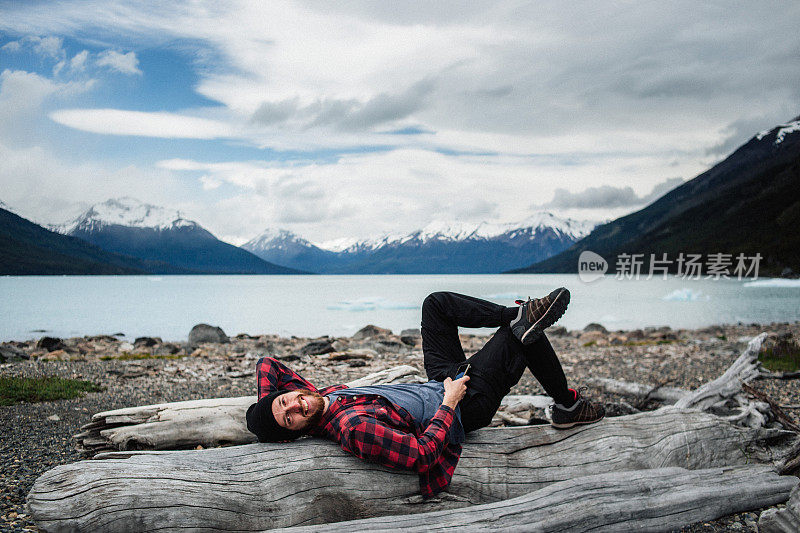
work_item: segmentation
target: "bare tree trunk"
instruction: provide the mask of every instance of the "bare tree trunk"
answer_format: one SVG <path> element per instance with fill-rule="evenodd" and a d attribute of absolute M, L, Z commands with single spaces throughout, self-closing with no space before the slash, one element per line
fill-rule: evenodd
<path fill-rule="evenodd" d="M 324 533 L 366 531 L 372 532 L 399 531 L 406 533 L 441 531 L 501 531 L 574 532 L 597 531 L 626 533 L 630 531 L 667 531 L 696 522 L 710 520 L 729 514 L 750 510 L 783 502 L 800 480 L 792 476 L 780 476 L 764 464 L 737 467 L 689 470 L 674 467 L 593 475 L 555 483 L 526 495 L 494 503 L 483 504 L 461 509 L 349 521 L 330 524 L 291 528 L 284 531 Z M 799 531 L 795 529 L 769 529 L 777 533 Z M 793 516 L 793 526 L 800 525 Z"/>
<path fill-rule="evenodd" d="M 303 439 L 292 444 L 264 443 L 195 451 L 112 452 L 98 456 L 106 459 L 83 461 L 54 468 L 37 479 L 28 497 L 30 513 L 39 526 L 49 531 L 116 531 L 170 529 L 197 529 L 207 531 L 247 531 L 444 509 L 494 502 L 520 496 L 555 483 L 589 475 L 674 466 L 691 469 L 698 469 L 781 461 L 789 445 L 795 444 L 794 433 L 778 430 L 740 428 L 705 412 L 670 409 L 604 420 L 598 424 L 561 430 L 545 426 L 480 430 L 469 435 L 449 491 L 433 501 L 422 503 L 416 474 L 371 465 L 341 451 L 336 444 L 315 439 Z"/>

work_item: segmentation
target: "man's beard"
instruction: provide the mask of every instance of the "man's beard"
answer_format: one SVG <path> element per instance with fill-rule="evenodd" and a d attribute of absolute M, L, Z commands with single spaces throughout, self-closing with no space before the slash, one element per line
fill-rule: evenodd
<path fill-rule="evenodd" d="M 301 397 L 308 403 L 309 413 L 309 418 L 305 419 L 305 423 L 301 429 L 303 431 L 316 427 L 321 419 L 324 411 L 324 399 L 320 394 L 306 389 L 300 389 Z"/>

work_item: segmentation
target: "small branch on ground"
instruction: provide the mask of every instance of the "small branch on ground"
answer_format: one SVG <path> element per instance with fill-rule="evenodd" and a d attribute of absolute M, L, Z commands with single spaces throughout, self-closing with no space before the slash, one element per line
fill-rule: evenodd
<path fill-rule="evenodd" d="M 782 410 L 780 406 L 765 394 L 757 389 L 745 383 L 742 384 L 742 389 L 753 396 L 762 401 L 769 404 L 770 408 L 778 421 L 788 429 L 800 433 L 800 427 L 790 419 L 786 413 Z"/>
<path fill-rule="evenodd" d="M 762 369 L 761 373 L 757 379 L 777 379 L 781 380 L 800 379 L 800 371 L 780 372 L 772 372 Z"/>

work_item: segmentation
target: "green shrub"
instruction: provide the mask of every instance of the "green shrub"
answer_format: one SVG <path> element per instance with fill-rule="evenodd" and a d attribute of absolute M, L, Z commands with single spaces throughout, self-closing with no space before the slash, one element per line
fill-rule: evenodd
<path fill-rule="evenodd" d="M 800 370 L 800 349 L 796 348 L 791 351 L 776 350 L 772 348 L 768 348 L 759 355 L 759 359 L 765 368 L 774 372 L 792 372 Z"/>
<path fill-rule="evenodd" d="M 82 396 L 84 392 L 96 392 L 104 390 L 100 385 L 89 381 L 66 379 L 52 376 L 35 378 L 4 376 L 0 376 L 0 405 L 7 406 L 19 402 L 37 402 L 76 398 Z"/>

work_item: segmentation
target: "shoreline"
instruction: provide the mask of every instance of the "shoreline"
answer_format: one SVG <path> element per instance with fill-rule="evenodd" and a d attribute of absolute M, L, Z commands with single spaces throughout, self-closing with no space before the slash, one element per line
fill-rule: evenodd
<path fill-rule="evenodd" d="M 145 337 L 132 344 L 111 336 L 79 337 L 42 342 L 45 338 L 0 343 L 0 350 L 13 347 L 28 356 L 0 364 L 0 374 L 27 377 L 53 376 L 94 381 L 104 387 L 104 391 L 88 393 L 82 398 L 36 403 L 20 403 L 0 408 L 3 435 L 0 450 L 0 530 L 22 531 L 33 526 L 24 509 L 25 497 L 37 476 L 55 466 L 83 459 L 72 437 L 96 412 L 130 406 L 203 398 L 255 395 L 255 363 L 262 355 L 274 356 L 319 386 L 344 382 L 390 366 L 409 364 L 422 371 L 423 357 L 418 329 L 393 332 L 369 325 L 350 337 L 283 337 L 276 335 L 239 335 L 226 342 L 200 343 L 194 346 Z M 605 331 L 599 325 L 571 331 L 556 327 L 546 331 L 573 388 L 584 384 L 589 378 L 603 377 L 639 383 L 693 389 L 721 375 L 740 354 L 749 339 L 765 330 L 773 337 L 787 333 L 800 340 L 800 322 L 761 325 L 719 325 L 696 329 L 649 328 L 645 330 Z M 760 379 L 753 385 L 783 405 L 800 405 L 800 380 Z M 637 401 L 590 387 L 587 396 L 610 407 L 609 416 L 625 414 L 629 406 L 643 411 L 659 407 L 655 402 Z M 704 532 L 725 530 L 732 526 L 745 531 L 753 530 L 758 513 L 750 512 L 724 517 L 709 523 L 689 525 L 681 531 Z M 509 394 L 544 394 L 541 388 L 528 371 Z M 463 334 L 461 338 L 467 356 L 481 348 L 490 336 Z M 791 409 L 786 411 L 797 423 L 800 410 Z"/>

